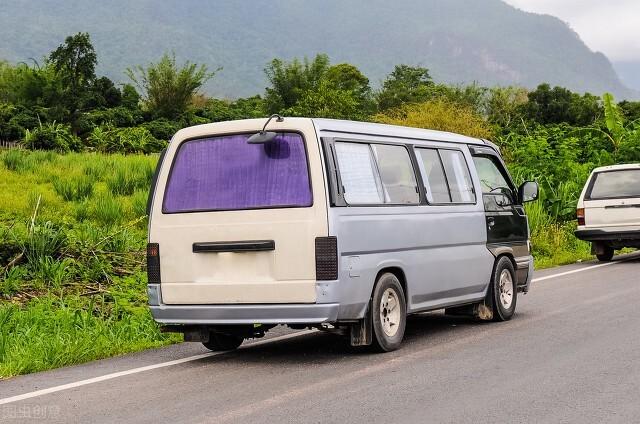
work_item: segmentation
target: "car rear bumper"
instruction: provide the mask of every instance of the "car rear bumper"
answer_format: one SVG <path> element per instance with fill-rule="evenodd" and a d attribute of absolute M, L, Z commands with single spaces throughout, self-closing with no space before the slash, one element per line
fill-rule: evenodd
<path fill-rule="evenodd" d="M 244 304 L 190 305 L 167 305 L 162 303 L 160 288 L 158 284 L 148 284 L 149 305 L 153 318 L 158 322 L 166 325 L 173 324 L 211 325 L 234 324 L 315 324 L 327 322 L 336 322 L 340 305 L 336 303 L 316 304 Z"/>
<path fill-rule="evenodd" d="M 640 240 L 640 227 L 634 227 L 616 227 L 592 229 L 585 228 L 576 230 L 574 235 L 579 239 L 587 241 L 617 241 L 636 240 Z"/>

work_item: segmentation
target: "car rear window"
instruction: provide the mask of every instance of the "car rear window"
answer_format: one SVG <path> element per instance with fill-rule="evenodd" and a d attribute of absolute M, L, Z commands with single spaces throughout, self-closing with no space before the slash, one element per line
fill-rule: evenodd
<path fill-rule="evenodd" d="M 587 198 L 591 200 L 613 198 L 640 197 L 640 169 L 625 170 L 602 172 L 594 174 L 593 181 L 589 192 Z"/>
<path fill-rule="evenodd" d="M 178 148 L 168 180 L 163 203 L 163 213 L 179 213 L 203 211 L 252 209 L 290 207 L 307 207 L 312 205 L 312 197 L 305 145 L 302 136 L 296 133 L 279 133 L 274 141 L 264 144 L 250 144 L 246 141 L 252 134 L 220 136 L 187 141 Z"/>

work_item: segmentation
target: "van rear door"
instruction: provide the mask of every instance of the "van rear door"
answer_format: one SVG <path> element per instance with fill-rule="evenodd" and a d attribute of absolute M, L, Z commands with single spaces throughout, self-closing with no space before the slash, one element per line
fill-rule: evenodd
<path fill-rule="evenodd" d="M 328 235 L 325 188 L 318 142 L 312 123 L 308 120 L 299 122 L 295 129 L 277 129 L 278 137 L 268 144 L 250 144 L 246 140 L 260 128 L 254 124 L 251 130 L 227 135 L 206 135 L 201 128 L 197 137 L 182 136 L 183 141 L 173 141 L 169 151 L 159 179 L 150 224 L 150 242 L 159 243 L 161 291 L 164 304 L 314 303 L 316 299 L 315 252 L 315 238 Z M 210 124 L 209 134 L 219 134 L 233 123 Z"/>
<path fill-rule="evenodd" d="M 594 173 L 590 181 L 584 199 L 585 227 L 607 227 L 640 226 L 640 168 L 636 169 L 625 169 L 610 171 L 606 171 Z"/>

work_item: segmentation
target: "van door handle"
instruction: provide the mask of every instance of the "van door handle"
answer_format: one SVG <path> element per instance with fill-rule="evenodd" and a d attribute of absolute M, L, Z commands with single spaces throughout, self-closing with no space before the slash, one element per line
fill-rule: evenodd
<path fill-rule="evenodd" d="M 261 240 L 257 241 L 243 241 L 221 242 L 205 242 L 193 243 L 192 249 L 193 253 L 210 253 L 233 252 L 247 252 L 270 251 L 275 250 L 275 242 L 272 240 Z"/>
<path fill-rule="evenodd" d="M 487 223 L 488 229 L 492 229 L 495 225 L 495 219 L 492 217 L 488 217 L 487 219 Z"/>

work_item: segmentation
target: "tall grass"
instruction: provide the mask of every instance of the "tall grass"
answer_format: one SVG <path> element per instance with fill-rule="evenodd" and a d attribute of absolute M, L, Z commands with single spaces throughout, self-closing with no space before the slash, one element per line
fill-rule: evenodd
<path fill-rule="evenodd" d="M 66 201 L 75 201 L 84 200 L 92 196 L 94 185 L 94 180 L 90 177 L 82 175 L 80 176 L 74 176 L 63 179 L 61 178 L 54 180 L 53 184 L 55 192 L 59 195 Z"/>
<path fill-rule="evenodd" d="M 18 172 L 25 172 L 30 170 L 33 168 L 34 164 L 33 156 L 27 152 L 22 150 L 10 150 L 3 153 L 2 156 L 2 162 L 7 169 L 11 171 Z"/>
<path fill-rule="evenodd" d="M 106 181 L 108 188 L 112 194 L 117 195 L 130 196 L 137 190 L 149 187 L 153 174 L 153 169 L 148 163 L 142 162 L 134 162 L 123 166 L 121 165 L 115 168 L 112 175 Z"/>
<path fill-rule="evenodd" d="M 99 224 L 109 227 L 116 225 L 122 222 L 124 217 L 124 209 L 121 201 L 117 198 L 105 194 L 96 197 L 92 205 L 90 213 L 91 217 Z"/>

